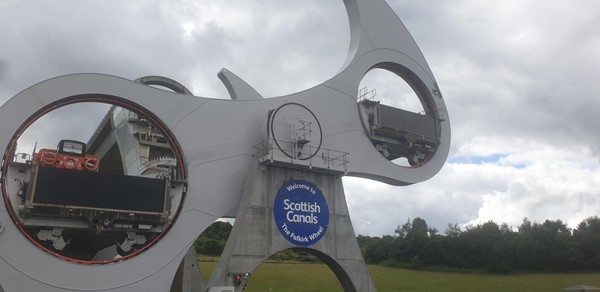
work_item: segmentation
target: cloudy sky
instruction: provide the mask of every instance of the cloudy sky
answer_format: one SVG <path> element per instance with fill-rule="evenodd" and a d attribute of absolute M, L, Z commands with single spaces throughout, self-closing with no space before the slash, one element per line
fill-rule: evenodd
<path fill-rule="evenodd" d="M 395 187 L 354 178 L 343 179 L 351 214 L 357 234 L 372 235 L 392 234 L 396 226 L 418 216 L 443 232 L 448 223 L 471 224 L 492 220 L 517 227 L 524 217 L 539 222 L 548 219 L 561 219 L 574 228 L 583 219 L 600 213 L 600 42 L 600 0 L 556 1 L 479 1 L 425 1 L 387 0 L 411 32 L 429 63 L 444 95 L 452 127 L 452 145 L 447 163 L 437 176 L 426 182 L 406 187 Z M 131 79 L 149 75 L 168 76 L 187 86 L 195 95 L 228 99 L 227 91 L 215 75 L 223 66 L 239 75 L 266 97 L 280 96 L 315 86 L 335 75 L 345 59 L 349 38 L 349 29 L 342 1 L 303 0 L 188 1 L 144 0 L 114 1 L 34 1 L 0 0 L 0 104 L 31 85 L 59 75 L 87 72 L 105 73 Z M 48 116 L 28 132 L 30 140 L 54 144 L 53 129 L 68 129 L 71 138 L 86 141 L 105 112 L 107 107 L 82 105 L 69 111 L 69 121 L 59 111 Z M 414 111 L 421 111 L 416 97 L 402 80 L 384 71 L 371 71 L 360 84 L 377 90 L 377 97 L 386 103 Z M 85 119 L 91 126 L 81 126 Z"/>

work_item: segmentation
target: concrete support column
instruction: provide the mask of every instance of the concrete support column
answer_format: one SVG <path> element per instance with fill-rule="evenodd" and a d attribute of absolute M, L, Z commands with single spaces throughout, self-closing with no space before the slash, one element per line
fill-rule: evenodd
<path fill-rule="evenodd" d="M 206 290 L 206 287 L 202 277 L 201 272 L 199 268 L 197 257 L 194 244 L 192 244 L 181 263 L 176 273 L 171 287 L 170 292 L 201 292 Z"/>
<path fill-rule="evenodd" d="M 251 280 L 251 275 L 264 260 L 281 250 L 298 247 L 315 255 L 330 267 L 340 282 L 345 291 L 376 291 L 368 272 L 357 242 L 349 215 L 341 178 L 337 175 L 254 163 L 249 168 L 242 197 L 234 226 L 219 263 L 210 279 L 208 287 L 233 286 L 233 275 L 250 273 L 250 279 L 242 279 L 242 283 L 235 287 L 235 291 L 241 291 L 246 282 Z M 315 185 L 322 193 L 328 209 L 328 224 L 325 234 L 317 241 L 303 246 L 290 242 L 279 229 L 274 216 L 274 203 L 278 193 L 284 184 L 296 180 Z M 217 288 L 212 291 L 222 291 Z"/>

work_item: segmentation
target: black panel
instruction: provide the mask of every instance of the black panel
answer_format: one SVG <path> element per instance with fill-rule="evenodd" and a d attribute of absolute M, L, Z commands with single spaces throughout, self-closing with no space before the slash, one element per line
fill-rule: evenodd
<path fill-rule="evenodd" d="M 437 137 L 436 130 L 435 119 L 431 117 L 384 105 L 380 104 L 379 106 L 380 122 L 382 127 L 400 130 L 406 132 L 434 138 Z"/>
<path fill-rule="evenodd" d="M 39 167 L 37 180 L 33 203 L 40 204 L 94 208 L 113 209 L 119 210 L 162 213 L 164 209 L 165 189 L 165 181 L 160 179 L 97 173 L 48 167 Z"/>

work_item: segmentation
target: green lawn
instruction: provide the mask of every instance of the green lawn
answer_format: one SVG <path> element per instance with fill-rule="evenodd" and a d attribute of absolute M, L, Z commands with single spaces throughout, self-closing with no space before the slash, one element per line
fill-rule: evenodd
<path fill-rule="evenodd" d="M 600 287 L 600 274 L 527 274 L 506 276 L 481 274 L 428 272 L 391 268 L 379 266 L 368 266 L 369 272 L 379 292 L 390 291 L 502 291 L 558 291 L 562 288 L 579 284 L 583 284 Z M 258 269 L 254 272 L 247 287 L 247 291 L 342 291 L 341 286 L 330 269 L 323 264 L 287 263 L 271 263 L 267 262 L 260 265 Z M 218 258 L 211 261 L 204 261 L 201 257 L 200 266 L 206 280 L 216 266 Z"/>

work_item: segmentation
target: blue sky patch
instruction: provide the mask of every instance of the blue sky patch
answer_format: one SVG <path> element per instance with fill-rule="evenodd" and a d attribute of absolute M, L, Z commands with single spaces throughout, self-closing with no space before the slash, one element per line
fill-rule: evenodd
<path fill-rule="evenodd" d="M 500 165 L 500 160 L 510 155 L 506 153 L 498 153 L 500 154 L 495 154 L 484 156 L 460 156 L 454 157 L 448 160 L 449 163 L 456 164 L 475 164 L 479 165 L 484 164 L 495 164 Z M 503 163 L 502 165 L 513 167 L 518 169 L 522 169 L 528 166 L 524 163 L 520 163 L 512 164 Z"/>
<path fill-rule="evenodd" d="M 508 156 L 508 154 L 502 154 L 494 154 L 486 156 L 460 156 L 451 158 L 448 162 L 450 163 L 459 164 L 498 164 L 500 159 L 501 159 Z"/>

